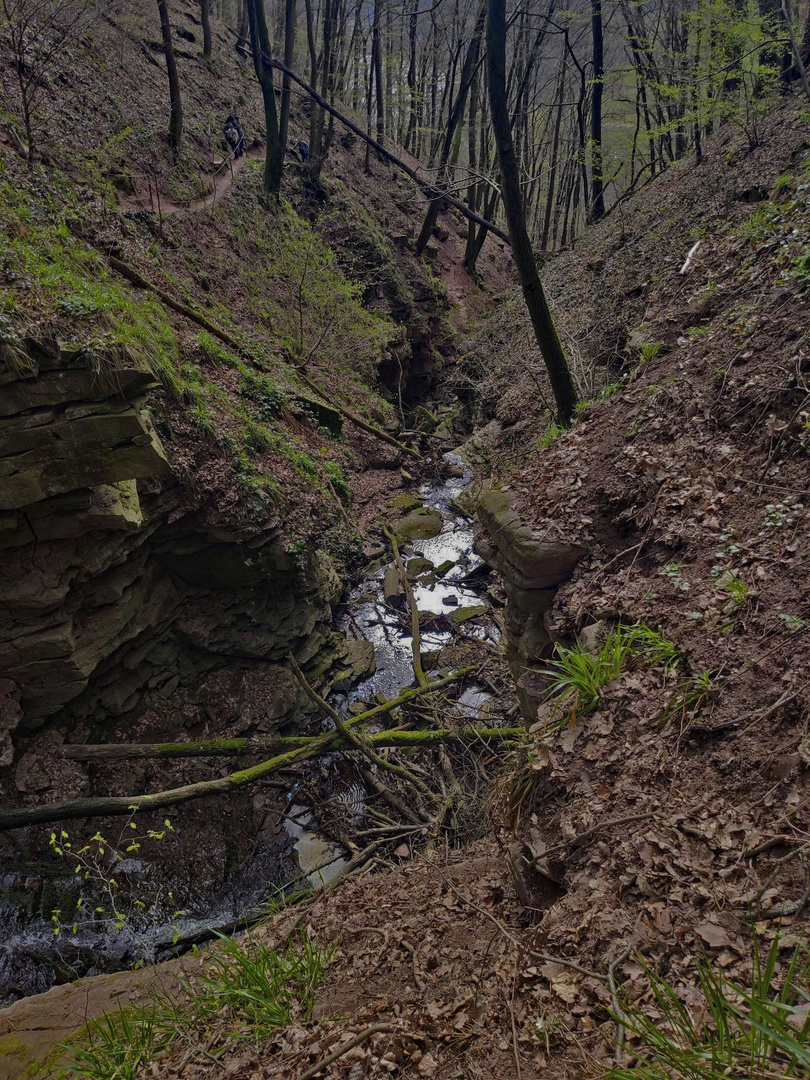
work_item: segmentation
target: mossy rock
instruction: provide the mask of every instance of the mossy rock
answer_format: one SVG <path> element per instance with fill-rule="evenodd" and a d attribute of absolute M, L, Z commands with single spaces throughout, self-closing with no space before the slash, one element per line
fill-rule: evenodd
<path fill-rule="evenodd" d="M 407 574 L 413 577 L 418 577 L 431 571 L 435 568 L 432 560 L 422 557 L 414 557 L 407 562 Z"/>
<path fill-rule="evenodd" d="M 347 670 L 339 675 L 332 683 L 332 689 L 344 692 L 363 679 L 373 674 L 376 670 L 376 656 L 373 643 L 366 640 L 347 640 L 345 662 L 349 665 Z"/>
<path fill-rule="evenodd" d="M 441 532 L 443 521 L 441 514 L 437 511 L 426 507 L 421 507 L 409 512 L 392 525 L 392 530 L 399 541 L 426 539 L 433 538 Z"/>
<path fill-rule="evenodd" d="M 452 569 L 456 566 L 456 562 L 452 559 L 448 559 L 439 564 L 435 569 L 435 573 L 437 577 L 443 577 Z"/>
<path fill-rule="evenodd" d="M 486 614 L 488 610 L 487 606 L 483 605 L 467 605 L 458 608 L 449 615 L 450 620 L 455 624 L 461 624 Z"/>
<path fill-rule="evenodd" d="M 406 513 L 417 508 L 421 507 L 421 502 L 419 498 L 407 492 L 403 492 L 392 497 L 390 501 L 391 506 L 403 513 Z"/>

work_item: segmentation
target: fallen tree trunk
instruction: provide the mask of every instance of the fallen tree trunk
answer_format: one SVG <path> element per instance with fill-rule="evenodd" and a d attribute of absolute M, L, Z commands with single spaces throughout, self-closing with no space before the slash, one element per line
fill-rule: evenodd
<path fill-rule="evenodd" d="M 306 748 L 318 740 L 320 736 L 256 736 L 242 738 L 205 740 L 176 743 L 141 744 L 84 744 L 66 745 L 62 748 L 65 758 L 78 761 L 115 760 L 199 757 L 225 757 L 243 754 L 274 753 Z M 524 727 L 502 728 L 438 729 L 381 732 L 366 736 L 366 741 L 373 747 L 417 748 L 435 744 L 478 742 L 487 743 L 508 743 L 520 739 L 525 733 Z M 339 735 L 330 747 L 330 751 L 351 748 L 351 744 Z"/>
<path fill-rule="evenodd" d="M 401 451 L 417 459 L 421 458 L 420 453 L 412 447 L 406 445 L 377 426 L 365 421 L 355 413 L 326 394 L 322 388 L 303 372 L 299 371 L 298 375 L 309 388 L 322 397 L 327 404 L 338 411 L 356 426 L 395 447 Z"/>
<path fill-rule="evenodd" d="M 411 617 L 413 669 L 417 683 L 423 686 L 427 685 L 428 681 L 423 669 L 421 654 L 421 639 L 419 613 L 401 556 L 398 543 L 394 535 L 387 526 L 383 526 L 382 531 L 389 542 L 393 552 L 402 587 Z"/>
<path fill-rule="evenodd" d="M 177 300 L 167 292 L 144 277 L 135 269 L 114 256 L 109 256 L 108 260 L 110 267 L 119 273 L 135 287 L 154 293 L 166 306 L 202 327 L 236 351 L 241 352 L 243 347 L 236 338 L 206 317 L 203 313 Z"/>
<path fill-rule="evenodd" d="M 164 791 L 144 795 L 88 797 L 31 807 L 23 807 L 0 811 L 0 831 L 44 823 L 78 818 L 130 814 L 134 812 L 147 812 L 176 805 L 202 797 L 232 792 L 254 783 L 270 774 L 315 754 L 329 752 L 340 737 L 339 731 L 331 731 L 315 738 L 309 745 L 282 753 L 251 767 L 214 780 L 203 781 Z M 457 680 L 474 669 L 466 667 L 428 686 L 414 688 L 347 721 L 345 726 L 354 726 L 387 712 L 411 699 L 437 690 Z"/>

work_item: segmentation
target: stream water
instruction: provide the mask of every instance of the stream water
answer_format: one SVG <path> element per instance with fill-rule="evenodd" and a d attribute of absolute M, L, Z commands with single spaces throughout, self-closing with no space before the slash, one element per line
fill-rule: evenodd
<path fill-rule="evenodd" d="M 258 908 L 271 895 L 303 879 L 316 886 L 334 878 L 346 863 L 345 852 L 319 833 L 317 820 L 297 785 L 286 792 L 286 815 L 281 837 L 275 824 L 254 838 L 249 859 L 239 865 L 222 890 L 198 889 L 183 914 L 172 914 L 171 882 L 161 878 L 162 899 L 147 916 L 116 931 L 92 922 L 55 934 L 45 897 L 49 890 L 33 869 L 5 871 L 0 877 L 0 1004 L 45 989 L 55 981 L 165 958 L 175 943 L 231 923 Z M 448 615 L 466 606 L 483 607 L 484 603 L 468 577 L 481 563 L 473 548 L 472 522 L 457 509 L 456 501 L 471 481 L 473 474 L 461 458 L 445 455 L 445 477 L 423 485 L 418 492 L 424 506 L 440 511 L 444 522 L 440 533 L 431 539 L 415 540 L 404 546 L 403 557 L 427 559 L 441 574 L 429 570 L 412 585 L 419 611 L 437 616 L 422 634 L 422 648 L 427 674 L 438 674 L 434 665 L 440 649 L 451 643 L 463 624 L 464 634 L 497 640 L 497 631 L 489 619 L 455 625 Z M 382 588 L 386 565 L 381 562 L 354 588 L 336 617 L 337 628 L 351 639 L 366 639 L 374 644 L 377 670 L 344 694 L 333 694 L 331 701 L 345 716 L 379 694 L 389 698 L 413 683 L 412 640 L 400 613 L 387 606 Z M 362 816 L 365 792 L 337 754 L 317 762 L 320 789 L 328 792 L 332 808 L 355 820 Z M 491 696 L 484 685 L 469 685 L 452 706 L 461 717 L 485 716 Z M 148 861 L 132 858 L 118 866 L 118 875 L 134 891 L 155 885 L 155 871 Z M 29 913 L 19 905 L 19 891 L 29 889 L 33 902 Z"/>

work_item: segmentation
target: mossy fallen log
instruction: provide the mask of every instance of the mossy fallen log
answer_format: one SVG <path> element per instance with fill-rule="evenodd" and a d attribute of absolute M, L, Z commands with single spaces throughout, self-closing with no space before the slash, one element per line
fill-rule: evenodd
<path fill-rule="evenodd" d="M 150 744 L 84 744 L 66 745 L 62 748 L 65 758 L 80 761 L 144 759 L 172 759 L 190 757 L 224 757 L 265 753 L 279 753 L 311 747 L 321 736 L 255 736 L 250 737 Z M 366 741 L 375 748 L 419 748 L 433 744 L 494 743 L 502 744 L 520 740 L 525 733 L 524 727 L 502 728 L 436 729 L 381 732 L 366 736 Z M 330 746 L 328 751 L 351 748 L 351 744 L 339 735 Z"/>
<path fill-rule="evenodd" d="M 29 807 L 0 810 L 0 831 L 49 822 L 88 817 L 126 815 L 136 812 L 148 812 L 165 808 L 203 797 L 233 792 L 250 785 L 279 770 L 318 753 L 329 753 L 340 736 L 339 732 L 331 731 L 316 737 L 312 743 L 283 752 L 255 765 L 214 780 L 199 782 L 164 791 L 141 795 L 88 797 Z M 457 681 L 474 669 L 466 667 L 425 687 L 418 687 L 407 690 L 395 698 L 364 712 L 346 722 L 345 726 L 349 727 L 366 722 L 426 693 L 433 693 Z"/>

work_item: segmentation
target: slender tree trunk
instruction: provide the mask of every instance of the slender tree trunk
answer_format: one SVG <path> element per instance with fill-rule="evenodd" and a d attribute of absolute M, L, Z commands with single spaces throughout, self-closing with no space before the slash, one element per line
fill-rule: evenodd
<path fill-rule="evenodd" d="M 200 0 L 201 20 L 203 32 L 203 54 L 206 59 L 210 59 L 212 55 L 212 39 L 210 19 L 210 0 Z"/>
<path fill-rule="evenodd" d="M 296 0 L 285 0 L 284 62 L 287 67 L 293 67 L 295 58 L 294 54 L 296 30 Z M 288 135 L 291 98 L 291 83 L 288 75 L 283 72 L 279 127 L 279 140 L 283 156 L 286 152 Z"/>
<path fill-rule="evenodd" d="M 251 47 L 254 69 L 261 89 L 264 107 L 266 131 L 266 152 L 264 176 L 264 190 L 276 202 L 279 198 L 283 169 L 283 155 L 284 149 L 280 141 L 274 86 L 271 49 L 264 7 L 264 0 L 247 0 L 249 19 Z"/>
<path fill-rule="evenodd" d="M 557 423 L 567 425 L 572 419 L 577 400 L 577 395 L 560 339 L 557 333 L 539 276 L 534 255 L 525 224 L 517 163 L 509 118 L 506 83 L 506 29 L 505 0 L 489 0 L 489 17 L 487 34 L 490 110 L 500 166 L 503 204 L 508 226 L 513 255 L 538 345 L 543 356 L 557 407 Z"/>
<path fill-rule="evenodd" d="M 183 116 L 180 86 L 177 65 L 173 46 L 171 26 L 166 0 L 156 0 L 160 17 L 163 46 L 169 83 L 170 101 L 169 141 L 175 157 L 179 151 L 182 139 L 183 123 Z"/>
<path fill-rule="evenodd" d="M 591 0 L 591 14 L 593 53 L 592 100 L 591 109 L 591 219 L 597 221 L 604 216 L 604 175 L 602 133 L 602 104 L 604 84 L 604 56 L 601 0 Z"/>
<path fill-rule="evenodd" d="M 409 94 L 409 116 L 407 129 L 404 142 L 404 148 L 409 151 L 413 146 L 417 117 L 416 70 L 417 36 L 417 21 L 420 0 L 414 0 L 409 19 L 409 61 L 407 75 L 407 82 Z"/>
<path fill-rule="evenodd" d="M 241 0 L 239 11 L 240 11 L 239 25 L 236 46 L 236 50 L 243 56 L 247 56 L 249 41 L 249 21 L 247 5 L 247 0 Z"/>
<path fill-rule="evenodd" d="M 382 46 L 380 28 L 380 12 L 381 0 L 374 0 L 374 7 L 372 29 L 372 36 L 373 40 L 372 55 L 374 66 L 374 78 L 376 89 L 376 99 L 377 113 L 376 120 L 377 142 L 381 145 L 385 145 L 385 95 L 382 71 Z"/>
<path fill-rule="evenodd" d="M 547 251 L 552 214 L 554 205 L 558 159 L 559 141 L 562 116 L 562 108 L 565 77 L 565 51 L 561 55 L 556 101 L 556 111 L 550 171 L 541 243 L 541 250 Z"/>
<path fill-rule="evenodd" d="M 458 93 L 450 115 L 440 156 L 436 183 L 439 190 L 448 182 L 448 166 L 455 138 L 456 130 L 464 114 L 469 91 L 478 61 L 486 14 L 488 0 L 483 0 L 467 51 L 464 59 Z M 421 255 L 430 237 L 443 203 L 442 197 L 438 197 L 431 202 L 416 244 L 416 253 Z"/>
<path fill-rule="evenodd" d="M 478 85 L 477 67 L 468 95 L 470 100 L 468 123 L 468 166 L 471 178 L 469 183 L 467 200 L 471 210 L 477 213 L 479 184 L 475 175 L 478 167 L 477 154 L 477 133 Z M 474 269 L 473 254 L 475 247 L 476 233 L 477 229 L 474 223 L 470 221 L 468 225 L 468 233 L 465 247 L 464 266 L 471 275 Z"/>

